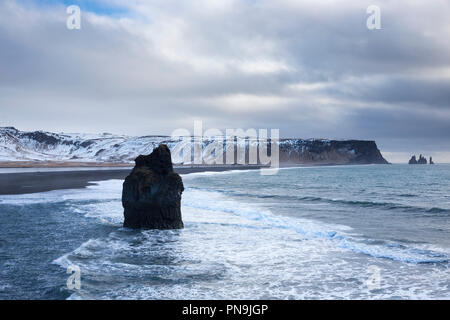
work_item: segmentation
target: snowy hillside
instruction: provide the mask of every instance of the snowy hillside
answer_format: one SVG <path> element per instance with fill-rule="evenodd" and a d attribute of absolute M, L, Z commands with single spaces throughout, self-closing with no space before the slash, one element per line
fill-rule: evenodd
<path fill-rule="evenodd" d="M 94 162 L 121 163 L 131 163 L 140 154 L 148 154 L 152 152 L 153 148 L 162 143 L 167 144 L 173 153 L 174 163 L 182 163 L 182 152 L 177 151 L 176 146 L 181 147 L 180 139 L 173 139 L 167 136 L 148 136 L 136 137 L 108 134 L 70 134 L 62 133 L 58 134 L 44 131 L 24 132 L 11 127 L 0 127 L 0 162 L 25 161 Z M 352 163 L 386 163 L 373 141 L 362 141 L 356 140 L 340 141 L 321 139 L 284 139 L 279 142 L 280 150 L 280 161 L 286 163 L 319 163 L 328 164 L 337 163 L 341 164 Z M 254 140 L 249 142 L 244 142 L 247 152 L 250 145 L 259 145 L 258 141 Z M 205 154 L 210 141 L 203 141 L 203 153 Z M 206 161 L 212 157 L 204 157 Z M 185 165 L 190 161 L 184 161 Z"/>

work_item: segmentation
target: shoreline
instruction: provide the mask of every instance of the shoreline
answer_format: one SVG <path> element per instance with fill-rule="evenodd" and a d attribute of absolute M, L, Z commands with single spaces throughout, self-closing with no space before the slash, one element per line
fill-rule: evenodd
<path fill-rule="evenodd" d="M 59 166 L 54 167 L 46 166 L 20 167 L 0 167 L 0 195 L 16 195 L 46 192 L 55 190 L 76 189 L 81 189 L 95 184 L 95 182 L 116 179 L 124 180 L 133 168 L 132 166 L 124 166 L 119 166 Z M 256 170 L 266 167 L 259 165 L 194 165 L 192 166 L 174 166 L 174 171 L 180 174 L 198 173 L 205 172 L 219 172 L 239 170 Z M 344 167 L 360 166 L 365 164 L 283 164 L 278 168 L 281 170 L 298 168 L 331 167 L 337 166 Z"/>
<path fill-rule="evenodd" d="M 0 173 L 0 195 L 16 195 L 46 192 L 55 190 L 76 189 L 81 189 L 94 184 L 98 181 L 117 179 L 123 180 L 131 171 L 133 167 L 128 167 L 123 169 L 119 168 L 114 168 L 110 169 L 102 168 L 86 170 L 50 171 L 38 172 L 22 172 Z M 237 166 L 209 166 L 187 167 L 174 167 L 174 171 L 180 174 L 184 174 L 200 172 L 218 172 L 234 170 L 253 170 L 260 169 L 262 166 L 256 166 L 241 165 Z"/>
<path fill-rule="evenodd" d="M 115 167 L 119 168 L 128 167 L 133 167 L 135 163 L 119 163 L 97 162 L 69 162 L 47 161 L 0 161 L 0 168 L 82 168 L 80 167 L 92 168 Z"/>
<path fill-rule="evenodd" d="M 24 163 L 18 162 L 0 162 L 0 169 L 57 169 L 61 170 L 66 169 L 87 169 L 91 170 L 110 169 L 116 169 L 133 168 L 135 164 L 133 163 L 90 163 L 84 162 L 62 163 L 54 162 L 50 163 L 46 162 L 28 162 Z M 279 168 L 292 167 L 332 166 L 361 165 L 377 164 L 379 163 L 357 163 L 309 162 L 298 163 L 286 162 L 279 163 Z M 193 169 L 202 168 L 220 168 L 251 167 L 258 167 L 256 168 L 268 167 L 267 165 L 255 164 L 216 164 L 208 165 L 204 164 L 194 165 L 174 165 L 174 168 L 188 168 Z M 404 163 L 387 163 L 390 164 L 406 164 Z"/>

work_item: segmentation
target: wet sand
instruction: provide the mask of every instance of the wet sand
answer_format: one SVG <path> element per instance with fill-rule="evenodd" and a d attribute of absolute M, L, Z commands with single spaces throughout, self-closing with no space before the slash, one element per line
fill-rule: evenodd
<path fill-rule="evenodd" d="M 111 170 L 103 169 L 104 170 L 72 171 L 36 172 L 4 173 L 0 173 L 0 195 L 6 195 L 23 194 L 52 191 L 53 190 L 84 188 L 95 183 L 97 181 L 101 181 L 115 179 L 124 179 L 130 172 L 132 168 L 120 169 L 115 168 Z M 259 169 L 259 166 L 222 166 L 200 167 L 175 167 L 174 170 L 180 174 L 184 174 L 198 172 L 217 172 L 231 170 L 240 170 Z"/>

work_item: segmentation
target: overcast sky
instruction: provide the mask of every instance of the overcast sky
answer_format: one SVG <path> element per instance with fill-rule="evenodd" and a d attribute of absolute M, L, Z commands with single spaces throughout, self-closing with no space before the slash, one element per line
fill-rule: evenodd
<path fill-rule="evenodd" d="M 405 0 L 388 1 L 216 0 L 130 0 L 66 1 L 0 0 L 0 126 L 14 126 L 21 130 L 43 130 L 59 132 L 108 132 L 134 135 L 169 134 L 176 128 L 192 129 L 194 120 L 203 120 L 205 128 L 279 128 L 281 137 L 356 139 L 376 140 L 380 148 L 390 161 L 405 161 L 413 152 L 434 155 L 437 161 L 450 161 L 450 0 L 421 1 Z M 81 7 L 81 30 L 69 30 L 66 26 L 66 7 L 74 3 Z M 373 4 L 381 8 L 381 30 L 370 30 L 366 27 L 367 7 Z"/>

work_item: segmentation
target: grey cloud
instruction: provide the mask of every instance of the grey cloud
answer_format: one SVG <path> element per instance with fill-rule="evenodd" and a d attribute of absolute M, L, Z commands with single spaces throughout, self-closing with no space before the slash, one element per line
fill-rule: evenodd
<path fill-rule="evenodd" d="M 128 1 L 125 8 L 133 14 L 127 17 L 100 17 L 92 13 L 83 13 L 82 31 L 70 31 L 65 28 L 66 15 L 63 6 L 46 8 L 25 6 L 15 1 L 7 0 L 0 3 L 0 125 L 13 125 L 25 129 L 43 129 L 59 131 L 105 131 L 134 134 L 168 134 L 177 127 L 191 127 L 194 119 L 202 119 L 208 127 L 243 127 L 280 128 L 282 136 L 376 139 L 392 152 L 397 141 L 402 146 L 419 144 L 450 149 L 446 141 L 450 141 L 450 62 L 449 25 L 450 5 L 445 1 L 438 0 L 433 5 L 412 3 L 408 1 L 378 1 L 382 11 L 382 30 L 370 31 L 365 27 L 367 1 L 342 3 L 295 1 L 230 1 L 222 7 L 212 7 L 212 2 L 147 1 Z M 227 108 L 228 100 L 242 95 L 247 97 L 240 107 Z M 316 88 L 294 91 L 292 87 L 318 84 L 323 85 Z M 255 109 L 255 102 L 266 97 L 268 102 L 262 109 Z"/>

